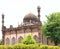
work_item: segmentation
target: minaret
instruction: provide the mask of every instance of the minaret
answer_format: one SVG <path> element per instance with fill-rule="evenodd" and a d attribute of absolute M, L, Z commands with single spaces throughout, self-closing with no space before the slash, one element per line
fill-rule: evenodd
<path fill-rule="evenodd" d="M 39 21 L 40 19 L 40 9 L 41 9 L 39 5 L 37 8 L 38 16 Z"/>
<path fill-rule="evenodd" d="M 4 14 L 2 14 L 2 28 L 4 25 Z"/>
<path fill-rule="evenodd" d="M 4 14 L 2 14 L 2 43 L 4 46 Z"/>
<path fill-rule="evenodd" d="M 42 36 L 41 29 L 41 24 L 42 26 L 40 19 L 40 8 L 41 10 L 40 6 L 37 7 L 38 17 L 39 22 L 38 25 L 39 23 L 38 28 L 38 32 L 39 38 L 39 42 L 42 42 L 42 38 L 41 34 Z"/>

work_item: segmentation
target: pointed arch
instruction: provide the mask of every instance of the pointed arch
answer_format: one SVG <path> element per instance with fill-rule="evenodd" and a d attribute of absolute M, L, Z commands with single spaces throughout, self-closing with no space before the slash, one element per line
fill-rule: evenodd
<path fill-rule="evenodd" d="M 10 39 L 8 38 L 6 38 L 6 44 L 10 44 Z"/>
<path fill-rule="evenodd" d="M 20 42 L 24 39 L 23 38 L 21 35 L 18 39 L 18 43 L 22 43 Z"/>
<path fill-rule="evenodd" d="M 13 46 L 16 42 L 16 40 L 14 36 L 12 39 L 12 44 Z"/>
<path fill-rule="evenodd" d="M 34 35 L 33 37 L 36 41 L 36 43 L 39 43 L 39 39 L 37 35 Z"/>

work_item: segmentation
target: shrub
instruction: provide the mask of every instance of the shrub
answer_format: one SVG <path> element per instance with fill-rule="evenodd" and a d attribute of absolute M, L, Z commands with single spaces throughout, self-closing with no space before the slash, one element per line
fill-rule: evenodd
<path fill-rule="evenodd" d="M 41 44 L 40 49 L 48 49 L 48 45 L 42 45 Z"/>
<path fill-rule="evenodd" d="M 60 49 L 60 47 L 58 46 L 48 46 L 48 49 Z"/>
<path fill-rule="evenodd" d="M 15 49 L 27 49 L 25 47 L 27 46 L 24 44 L 16 44 L 12 47 Z"/>
<path fill-rule="evenodd" d="M 31 44 L 36 44 L 36 41 L 31 37 L 33 36 L 29 35 L 24 39 L 23 39 L 22 43 L 24 44 L 28 44 L 26 45 Z"/>
<path fill-rule="evenodd" d="M 10 45 L 0 45 L 0 49 L 60 49 L 60 47 L 58 46 L 54 46 L 42 45 L 39 46 L 39 44 L 27 44 L 29 45 L 23 44 L 17 44 L 13 45 L 12 46 Z"/>

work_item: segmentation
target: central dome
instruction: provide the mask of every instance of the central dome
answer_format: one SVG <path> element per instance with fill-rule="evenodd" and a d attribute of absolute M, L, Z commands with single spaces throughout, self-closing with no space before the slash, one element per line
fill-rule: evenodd
<path fill-rule="evenodd" d="M 31 20 L 32 21 L 36 21 L 34 22 L 40 21 L 38 19 L 34 14 L 30 13 L 28 14 L 24 17 L 23 22 L 29 22 Z"/>
<path fill-rule="evenodd" d="M 28 14 L 24 17 L 24 21 L 26 19 L 36 19 L 37 18 L 34 14 L 30 13 Z"/>

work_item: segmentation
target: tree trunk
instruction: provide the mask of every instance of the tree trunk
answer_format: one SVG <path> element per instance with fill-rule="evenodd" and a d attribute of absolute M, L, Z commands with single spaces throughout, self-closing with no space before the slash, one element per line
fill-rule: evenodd
<path fill-rule="evenodd" d="M 55 46 L 57 46 L 58 45 L 57 41 L 54 41 Z"/>

